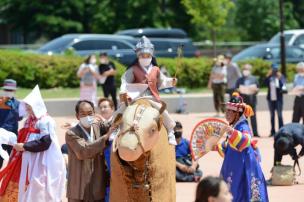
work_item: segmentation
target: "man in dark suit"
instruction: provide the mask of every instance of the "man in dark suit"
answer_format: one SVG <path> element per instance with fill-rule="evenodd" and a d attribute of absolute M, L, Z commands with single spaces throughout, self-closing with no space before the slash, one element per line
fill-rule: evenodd
<path fill-rule="evenodd" d="M 291 159 L 296 160 L 300 157 L 304 155 L 304 125 L 299 123 L 289 123 L 280 128 L 279 132 L 275 135 L 274 148 L 275 152 L 274 159 L 274 165 L 280 164 L 282 159 L 283 154 L 284 155 L 288 155 L 288 154 L 293 158 Z M 302 147 L 301 150 L 298 155 L 295 147 L 299 145 L 303 146 Z"/>

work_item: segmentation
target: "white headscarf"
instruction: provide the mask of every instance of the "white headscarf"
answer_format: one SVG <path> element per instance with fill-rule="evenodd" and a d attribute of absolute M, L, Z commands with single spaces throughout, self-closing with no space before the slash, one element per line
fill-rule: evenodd
<path fill-rule="evenodd" d="M 23 99 L 23 102 L 31 106 L 34 114 L 37 119 L 41 118 L 41 117 L 47 113 L 47 110 L 41 95 L 40 90 L 38 85 L 36 85 L 34 89 Z"/>

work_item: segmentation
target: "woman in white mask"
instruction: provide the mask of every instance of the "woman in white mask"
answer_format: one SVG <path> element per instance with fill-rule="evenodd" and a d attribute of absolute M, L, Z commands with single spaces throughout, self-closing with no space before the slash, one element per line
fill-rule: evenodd
<path fill-rule="evenodd" d="M 244 102 L 251 106 L 254 112 L 254 115 L 250 117 L 251 126 L 252 126 L 253 135 L 257 137 L 259 137 L 258 131 L 257 130 L 256 111 L 257 98 L 257 94 L 259 90 L 259 84 L 257 79 L 255 76 L 251 75 L 252 65 L 248 64 L 245 64 L 242 69 L 242 77 L 237 80 L 236 84 L 236 88 L 240 93 L 240 94 L 243 98 Z"/>
<path fill-rule="evenodd" d="M 80 86 L 80 98 L 81 100 L 85 99 L 90 101 L 94 103 L 94 106 L 98 105 L 97 104 L 97 82 L 100 77 L 98 67 L 96 64 L 96 56 L 94 55 L 89 55 L 84 62 L 79 68 L 77 74 L 77 76 L 81 79 Z"/>

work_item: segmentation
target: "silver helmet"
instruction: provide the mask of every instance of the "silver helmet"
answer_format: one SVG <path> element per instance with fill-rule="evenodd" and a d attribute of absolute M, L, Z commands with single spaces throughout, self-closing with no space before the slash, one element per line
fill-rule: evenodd
<path fill-rule="evenodd" d="M 137 55 L 139 55 L 143 53 L 145 53 L 153 55 L 154 50 L 154 46 L 151 42 L 146 36 L 142 36 L 142 37 L 138 42 L 135 47 L 135 51 Z"/>

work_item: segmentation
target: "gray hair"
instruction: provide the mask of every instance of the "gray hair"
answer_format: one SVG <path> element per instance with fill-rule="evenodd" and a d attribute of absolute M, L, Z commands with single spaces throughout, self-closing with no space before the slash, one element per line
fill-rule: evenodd
<path fill-rule="evenodd" d="M 304 69 L 304 62 L 299 62 L 296 66 L 297 69 Z"/>

